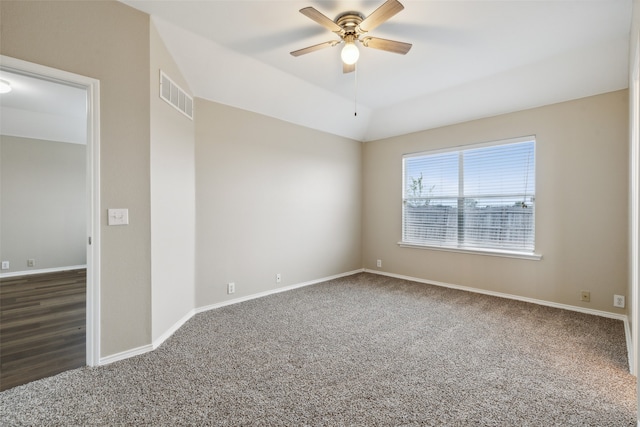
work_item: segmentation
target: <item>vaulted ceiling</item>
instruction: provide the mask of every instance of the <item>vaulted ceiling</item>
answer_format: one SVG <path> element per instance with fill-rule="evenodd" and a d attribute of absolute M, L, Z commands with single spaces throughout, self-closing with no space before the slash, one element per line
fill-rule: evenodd
<path fill-rule="evenodd" d="M 384 0 L 368 1 L 297 1 L 245 0 L 222 1 L 122 0 L 127 4 L 151 15 L 164 41 L 196 96 L 252 111 L 320 130 L 364 141 L 377 139 L 592 95 L 628 87 L 628 52 L 632 0 L 434 1 L 400 0 L 406 8 L 372 31 L 371 36 L 413 43 L 413 47 L 406 56 L 362 47 L 356 73 L 343 74 L 340 59 L 340 45 L 297 57 L 288 54 L 293 50 L 336 39 L 335 35 L 298 11 L 310 5 L 333 20 L 344 11 L 357 11 L 367 16 L 382 4 Z"/>
<path fill-rule="evenodd" d="M 373 140 L 612 91 L 628 87 L 629 36 L 632 0 L 500 0 L 442 1 L 400 0 L 406 8 L 372 31 L 371 36 L 413 43 L 411 50 L 405 56 L 359 46 L 361 54 L 355 73 L 343 74 L 339 45 L 294 58 L 289 52 L 326 41 L 337 40 L 337 36 L 299 12 L 302 7 L 311 6 L 332 19 L 347 11 L 358 11 L 367 17 L 385 0 L 332 1 L 216 0 L 120 0 L 126 4 L 150 14 L 164 42 L 180 68 L 195 96 L 252 111 L 308 127 L 363 141 Z"/>

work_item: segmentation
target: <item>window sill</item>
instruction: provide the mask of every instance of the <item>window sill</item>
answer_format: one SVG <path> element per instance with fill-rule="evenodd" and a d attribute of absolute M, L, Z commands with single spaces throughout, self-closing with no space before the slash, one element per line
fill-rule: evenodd
<path fill-rule="evenodd" d="M 513 258 L 538 261 L 542 259 L 542 254 L 517 252 L 515 251 L 482 249 L 478 248 L 458 248 L 438 246 L 434 246 L 423 244 L 410 243 L 400 241 L 398 245 L 405 248 L 423 249 L 440 251 L 480 255 Z"/>

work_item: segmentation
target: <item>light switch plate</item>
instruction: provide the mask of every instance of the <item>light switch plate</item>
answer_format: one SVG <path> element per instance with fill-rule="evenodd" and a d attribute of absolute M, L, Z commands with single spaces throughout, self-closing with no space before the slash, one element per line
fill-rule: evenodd
<path fill-rule="evenodd" d="M 129 225 L 128 214 L 128 209 L 108 209 L 108 225 Z"/>

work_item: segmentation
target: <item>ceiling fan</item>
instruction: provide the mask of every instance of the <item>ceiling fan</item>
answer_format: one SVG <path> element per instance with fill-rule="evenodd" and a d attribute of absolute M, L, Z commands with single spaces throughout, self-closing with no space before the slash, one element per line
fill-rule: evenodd
<path fill-rule="evenodd" d="M 363 46 L 405 55 L 411 48 L 413 44 L 367 36 L 367 33 L 380 25 L 402 10 L 404 6 L 397 0 L 388 0 L 366 18 L 361 13 L 351 11 L 340 14 L 334 21 L 312 7 L 306 7 L 300 10 L 301 13 L 338 35 L 340 39 L 318 44 L 290 52 L 295 57 L 316 51 L 323 48 L 332 47 L 344 42 L 345 44 L 341 52 L 341 56 L 343 63 L 343 73 L 353 72 L 360 53 L 354 42 L 359 41 Z"/>

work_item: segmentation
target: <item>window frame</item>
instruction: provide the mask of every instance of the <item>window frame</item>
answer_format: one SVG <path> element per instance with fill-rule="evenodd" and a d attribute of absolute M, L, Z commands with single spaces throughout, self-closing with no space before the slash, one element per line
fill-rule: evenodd
<path fill-rule="evenodd" d="M 537 142 L 535 134 L 526 136 L 450 147 L 404 154 L 402 157 L 401 196 L 401 231 L 402 235 L 401 239 L 398 243 L 399 247 L 424 249 L 449 252 L 474 254 L 503 257 L 533 260 L 541 260 L 543 256 L 535 251 L 536 239 L 536 223 L 535 206 L 533 213 L 533 248 L 531 251 L 525 250 L 513 250 L 500 248 L 451 245 L 444 244 L 440 245 L 428 242 L 414 242 L 405 240 L 406 227 L 405 221 L 406 185 L 406 159 L 411 158 L 428 156 L 449 153 L 461 153 L 465 151 L 526 142 L 533 142 L 534 146 L 533 167 L 535 176 L 537 153 Z M 533 196 L 535 200 L 537 193 L 537 183 L 534 178 L 534 189 Z M 459 173 L 463 173 L 464 166 L 463 164 L 462 169 Z M 460 193 L 456 197 L 461 198 Z"/>

